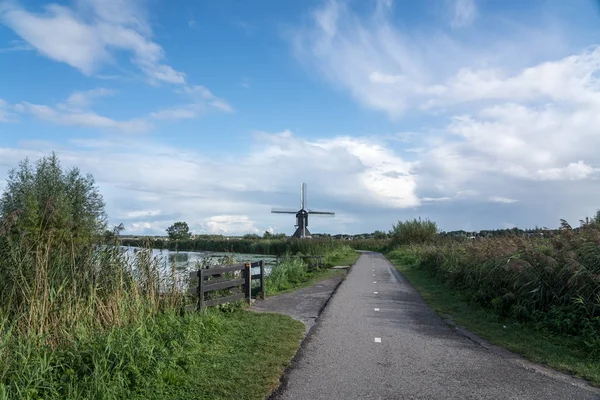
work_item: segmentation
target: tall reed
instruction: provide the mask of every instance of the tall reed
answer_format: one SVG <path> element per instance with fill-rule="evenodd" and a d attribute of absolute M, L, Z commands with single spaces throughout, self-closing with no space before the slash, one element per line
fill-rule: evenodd
<path fill-rule="evenodd" d="M 561 234 L 550 238 L 534 238 L 520 237 L 479 239 L 466 243 L 448 242 L 444 244 L 403 246 L 393 252 L 389 256 L 403 259 L 405 263 L 413 263 L 441 281 L 460 291 L 469 299 L 503 316 L 536 323 L 539 327 L 561 334 L 571 335 L 581 338 L 582 347 L 591 354 L 600 355 L 600 254 L 600 225 L 588 224 L 578 230 L 564 229 Z"/>

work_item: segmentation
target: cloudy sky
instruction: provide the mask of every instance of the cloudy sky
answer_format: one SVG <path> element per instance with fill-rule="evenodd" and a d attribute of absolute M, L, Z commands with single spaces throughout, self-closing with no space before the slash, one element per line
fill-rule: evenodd
<path fill-rule="evenodd" d="M 64 166 L 75 166 L 94 175 L 107 204 L 111 224 L 124 223 L 127 234 L 161 234 L 175 220 L 186 220 L 194 232 L 233 234 L 266 231 L 293 233 L 294 216 L 270 214 L 271 207 L 299 208 L 300 182 L 308 183 L 308 208 L 336 212 L 335 218 L 313 217 L 308 225 L 313 232 L 358 233 L 390 229 L 394 221 L 421 216 L 434 219 L 443 230 L 546 226 L 558 227 L 560 217 L 575 223 L 600 207 L 600 9 L 595 0 L 514 1 L 496 0 L 268 0 L 253 2 L 231 0 L 174 2 L 165 0 L 0 0 L 0 191 L 8 170 L 26 157 L 36 159 L 56 150 Z"/>

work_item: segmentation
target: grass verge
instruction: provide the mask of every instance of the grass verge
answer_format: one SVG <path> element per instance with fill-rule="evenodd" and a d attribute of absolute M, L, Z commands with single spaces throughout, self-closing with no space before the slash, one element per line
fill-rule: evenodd
<path fill-rule="evenodd" d="M 338 276 L 344 276 L 346 273 L 346 271 L 337 269 L 322 269 L 313 271 L 307 273 L 303 280 L 289 285 L 290 286 L 274 287 L 270 288 L 267 284 L 266 296 L 268 297 L 272 296 L 291 292 L 311 286 L 316 283 L 323 280 Z"/>
<path fill-rule="evenodd" d="M 427 303 L 439 314 L 449 314 L 455 323 L 475 333 L 486 340 L 523 356 L 533 361 L 576 376 L 587 380 L 595 386 L 600 386 L 600 360 L 591 360 L 589 355 L 582 351 L 577 339 L 566 336 L 560 336 L 536 329 L 531 323 L 519 323 L 499 316 L 479 306 L 467 302 L 461 294 L 440 283 L 415 264 L 407 264 L 389 254 L 388 258 L 392 263 L 415 287 Z"/>
<path fill-rule="evenodd" d="M 360 256 L 361 254 L 357 251 L 353 251 L 355 252 L 350 252 L 345 255 L 337 261 L 337 265 L 344 266 L 350 266 L 354 265 Z"/>
<path fill-rule="evenodd" d="M 13 348 L 13 367 L 0 376 L 0 399 L 158 399 L 263 399 L 272 391 L 297 350 L 304 331 L 303 324 L 280 314 L 254 313 L 238 309 L 230 312 L 211 310 L 203 313 L 180 315 L 171 312 L 158 315 L 130 325 L 114 328 L 105 332 L 82 332 L 76 336 L 76 343 L 53 347 L 31 342 L 19 342 L 19 348 Z"/>
<path fill-rule="evenodd" d="M 145 398 L 165 399 L 169 398 L 204 399 L 264 399 L 278 385 L 280 377 L 298 349 L 304 330 L 304 324 L 282 314 L 258 313 L 243 311 L 237 311 L 223 318 L 219 335 L 209 346 L 199 341 L 191 354 L 197 361 L 182 385 L 171 385 L 171 390 L 163 395 L 152 393 L 152 397 Z"/>
<path fill-rule="evenodd" d="M 309 267 L 307 263 L 300 258 L 291 256 L 282 259 L 278 265 L 274 267 L 266 278 L 265 283 L 265 291 L 266 297 L 293 291 L 310 286 L 316 282 L 328 278 L 345 274 L 346 272 L 342 270 L 336 270 L 328 268 Z M 360 256 L 359 252 L 347 246 L 340 251 L 332 252 L 325 254 L 325 266 L 344 265 L 352 266 Z"/>

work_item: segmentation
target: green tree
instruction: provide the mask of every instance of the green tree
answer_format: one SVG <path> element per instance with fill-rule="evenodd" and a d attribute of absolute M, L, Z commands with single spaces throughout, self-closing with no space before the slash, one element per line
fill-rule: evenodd
<path fill-rule="evenodd" d="M 373 237 L 376 239 L 387 239 L 388 236 L 387 233 L 384 232 L 379 230 L 377 230 L 373 233 Z"/>
<path fill-rule="evenodd" d="M 75 244 L 77 248 L 93 244 L 105 230 L 106 226 L 105 204 L 92 176 L 83 174 L 76 167 L 64 172 L 55 153 L 42 158 L 33 165 L 26 158 L 17 168 L 10 171 L 6 183 L 6 188 L 0 199 L 0 226 L 6 235 L 12 240 L 31 242 L 43 240 L 50 235 L 59 242 Z"/>
<path fill-rule="evenodd" d="M 82 175 L 78 169 L 63 170 L 56 155 L 52 153 L 33 164 L 26 158 L 18 167 L 10 171 L 6 183 L 5 190 L 0 197 L 0 311 L 4 305 L 10 305 L 7 312 L 17 315 L 23 313 L 36 316 L 38 323 L 45 319 L 44 312 L 55 312 L 56 304 L 50 305 L 50 296 L 57 296 L 57 292 L 68 290 L 71 298 L 82 298 L 88 296 L 95 284 L 107 289 L 114 287 L 112 280 L 117 274 L 113 270 L 100 274 L 93 261 L 95 256 L 94 245 L 101 240 L 106 227 L 105 205 L 91 175 Z M 47 306 L 38 309 L 36 305 L 45 301 Z"/>
<path fill-rule="evenodd" d="M 166 230 L 170 240 L 183 240 L 191 238 L 191 232 L 189 231 L 189 227 L 187 223 L 182 221 L 179 221 L 170 226 Z"/>

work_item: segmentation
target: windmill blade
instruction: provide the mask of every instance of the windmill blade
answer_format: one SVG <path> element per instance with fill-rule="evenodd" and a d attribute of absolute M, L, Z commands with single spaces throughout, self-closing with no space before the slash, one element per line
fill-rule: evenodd
<path fill-rule="evenodd" d="M 272 208 L 271 211 L 271 213 L 288 214 L 295 214 L 299 211 L 298 210 L 278 208 Z"/>
<path fill-rule="evenodd" d="M 335 213 L 333 212 L 315 211 L 311 210 L 307 210 L 309 214 L 326 215 L 335 215 Z"/>
<path fill-rule="evenodd" d="M 306 185 L 305 183 L 301 183 L 301 209 L 303 209 L 305 208 L 306 190 Z"/>

